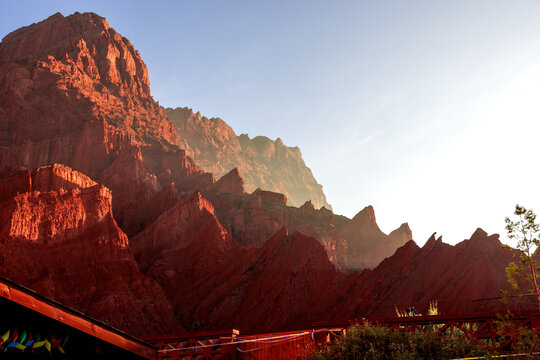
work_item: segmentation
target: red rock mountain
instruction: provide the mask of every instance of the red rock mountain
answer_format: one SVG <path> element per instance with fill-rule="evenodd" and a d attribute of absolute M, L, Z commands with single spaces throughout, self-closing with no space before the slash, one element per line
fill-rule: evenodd
<path fill-rule="evenodd" d="M 338 279 L 344 280 L 347 276 L 339 273 L 330 261 L 324 248 L 314 239 L 298 233 L 289 236 L 285 228 L 280 229 L 262 248 L 247 249 L 238 244 L 220 224 L 215 216 L 212 204 L 197 192 L 184 198 L 174 207 L 159 217 L 157 221 L 133 239 L 133 249 L 142 269 L 161 285 L 174 307 L 177 319 L 191 330 L 234 327 L 241 328 L 244 333 L 263 330 L 282 330 L 306 326 L 311 321 L 324 315 L 335 296 L 334 292 L 339 286 Z"/>
<path fill-rule="evenodd" d="M 284 194 L 289 205 L 300 206 L 307 201 L 311 201 L 316 208 L 325 207 L 331 209 L 322 190 L 322 186 L 318 184 L 311 171 L 304 162 L 299 147 L 286 147 L 280 138 L 274 141 L 262 136 L 258 136 L 252 139 L 246 134 L 237 136 L 231 127 L 219 118 L 209 118 L 202 116 L 199 111 L 195 114 L 190 108 L 167 108 L 163 110 L 174 126 L 179 139 L 179 144 L 204 170 L 212 173 L 219 178 L 234 168 L 238 169 L 241 176 L 244 180 L 246 191 L 250 193 L 258 188 Z"/>
<path fill-rule="evenodd" d="M 377 226 L 373 208 L 367 207 L 350 220 L 320 206 L 325 197 L 306 202 L 300 207 L 288 206 L 285 194 L 259 189 L 247 191 L 241 167 L 235 167 L 217 180 L 201 168 L 180 148 L 175 128 L 151 96 L 146 67 L 128 40 L 119 35 L 99 15 L 75 13 L 67 18 L 59 14 L 5 36 L 0 47 L 0 274 L 129 332 L 140 335 L 187 330 L 238 327 L 243 333 L 308 327 L 313 320 L 392 315 L 395 306 L 423 308 L 432 300 L 438 300 L 442 311 L 453 312 L 496 309 L 495 303 L 471 302 L 477 297 L 497 296 L 499 288 L 506 286 L 504 268 L 513 254 L 501 248 L 495 235 L 490 237 L 479 229 L 469 240 L 452 247 L 432 238 L 421 250 L 411 239 L 412 235 L 406 223 L 387 236 Z M 242 161 L 275 175 L 274 158 L 288 159 L 287 169 L 305 169 L 313 179 L 297 151 L 263 138 L 237 137 L 225 124 L 215 120 L 216 131 L 212 133 L 212 121 L 188 113 L 185 128 L 222 167 L 227 157 L 244 157 L 238 148 L 252 155 Z M 321 190 L 310 179 L 307 188 Z M 302 177 L 283 181 L 295 185 Z M 351 269 L 373 267 L 360 273 Z"/>
<path fill-rule="evenodd" d="M 22 171 L 0 185 L 2 198 L 0 202 L 0 273 L 4 276 L 119 328 L 130 329 L 134 334 L 143 335 L 151 333 L 178 331 L 182 329 L 174 318 L 172 308 L 159 285 L 141 273 L 134 259 L 126 236 L 117 225 L 112 212 L 111 191 L 82 174 L 62 165 L 39 167 L 33 173 Z"/>
<path fill-rule="evenodd" d="M 412 239 L 412 234 L 406 223 L 387 236 L 380 231 L 375 221 L 373 208 L 369 207 L 363 210 L 352 220 L 336 214 L 323 207 L 317 210 L 311 202 L 307 202 L 299 208 L 287 206 L 285 195 L 258 189 L 251 194 L 243 194 L 239 192 L 233 195 L 229 193 L 217 193 L 213 191 L 206 191 L 207 198 L 214 204 L 216 211 L 216 216 L 223 225 L 230 230 L 232 236 L 242 245 L 248 247 L 254 246 L 261 247 L 275 233 L 284 226 L 292 233 L 297 231 L 318 240 L 324 247 L 330 258 L 340 269 L 357 269 L 372 268 L 378 264 L 385 258 L 393 254 L 396 249 Z M 237 183 L 236 187 L 240 188 L 241 179 L 235 170 L 223 177 L 229 181 Z M 368 209 L 373 216 L 369 221 L 365 220 L 366 213 Z"/>
<path fill-rule="evenodd" d="M 364 268 L 368 263 L 348 254 L 348 246 L 333 228 L 331 212 L 323 208 L 317 212 L 304 211 L 301 218 L 293 216 L 299 211 L 292 207 L 285 207 L 286 197 L 277 193 L 255 191 L 254 195 L 245 197 L 238 168 L 216 183 L 212 174 L 205 172 L 178 146 L 176 132 L 161 109 L 151 97 L 146 67 L 128 40 L 116 33 L 103 18 L 91 13 L 75 14 L 67 17 L 57 14 L 40 23 L 15 31 L 4 38 L 0 47 L 0 174 L 24 167 L 31 171 L 42 165 L 62 163 L 89 176 L 113 191 L 113 209 L 119 225 L 128 236 L 133 236 L 150 224 L 162 213 L 174 205 L 176 198 L 197 191 L 205 192 L 212 201 L 217 199 L 211 194 L 229 192 L 236 194 L 239 199 L 223 195 L 215 205 L 218 218 L 243 245 L 261 245 L 284 225 L 293 231 L 300 230 L 315 237 L 323 244 L 333 260 L 341 267 Z M 299 151 L 286 148 L 280 141 L 271 144 L 262 138 L 246 141 L 241 140 L 248 154 L 259 154 L 250 162 L 254 167 L 258 158 L 269 157 L 282 160 L 288 170 L 271 170 L 272 174 L 293 172 L 303 174 L 295 180 L 297 184 L 304 180 L 321 190 L 302 160 Z M 389 246 L 368 264 L 373 265 L 392 253 L 398 246 Z M 267 199 L 281 199 L 269 210 Z M 244 199 L 258 199 L 246 201 L 257 206 L 243 209 Z M 268 167 L 270 163 L 261 160 L 260 167 Z M 203 126 L 204 139 L 211 141 Z M 224 122 L 222 128 L 232 131 Z M 322 226 L 328 230 L 313 229 Z"/>
<path fill-rule="evenodd" d="M 499 300 L 501 288 L 513 293 L 507 281 L 505 268 L 518 251 L 503 248 L 496 235 L 489 236 L 479 228 L 470 238 L 454 246 L 443 243 L 441 238 L 431 237 L 423 247 L 419 248 L 414 241 L 410 241 L 391 257 L 385 260 L 373 270 L 367 270 L 360 274 L 353 275 L 352 280 L 344 290 L 341 301 L 329 312 L 329 318 L 374 317 L 395 316 L 395 307 L 401 310 L 413 306 L 419 311 L 426 312 L 430 301 L 437 300 L 441 313 L 448 314 L 499 311 L 506 311 L 506 306 Z M 537 306 L 530 298 L 513 298 L 509 307 L 514 310 L 534 310 Z M 348 301 L 352 298 L 362 300 Z"/>
<path fill-rule="evenodd" d="M 295 231 L 291 236 L 285 228 L 280 229 L 260 248 L 245 249 L 230 239 L 224 228 L 219 225 L 210 203 L 197 192 L 183 199 L 182 203 L 162 216 L 145 232 L 133 239 L 136 257 L 146 259 L 141 262 L 145 271 L 161 285 L 175 308 L 177 319 L 190 330 L 234 327 L 241 329 L 243 333 L 309 328 L 312 321 L 390 317 L 395 316 L 395 308 L 402 310 L 411 306 L 422 312 L 426 312 L 431 301 L 438 301 L 440 313 L 449 314 L 495 311 L 505 311 L 505 306 L 497 299 L 502 288 L 510 291 L 504 268 L 513 258 L 514 251 L 503 248 L 495 235 L 489 236 L 479 228 L 470 239 L 451 247 L 432 237 L 421 249 L 411 240 L 373 270 L 347 274 L 336 269 L 319 241 Z M 510 303 L 513 310 L 534 309 L 535 305 L 525 301 Z M 193 236 L 184 234 L 193 222 L 200 230 Z M 151 252 L 158 248 L 158 256 Z"/>
<path fill-rule="evenodd" d="M 113 206 L 119 224 L 129 235 L 138 232 L 149 218 L 155 218 L 147 209 L 158 202 L 152 199 L 172 183 L 182 183 L 184 187 L 179 191 L 190 190 L 189 178 L 199 186 L 213 183 L 212 175 L 204 173 L 182 150 L 175 146 L 177 137 L 174 129 L 160 108 L 151 97 L 147 70 L 138 53 L 127 39 L 115 32 L 102 17 L 90 13 L 76 14 L 67 17 L 57 14 L 42 22 L 15 31 L 5 37 L 0 46 L 0 173 L 23 167 L 31 171 L 42 165 L 61 163 L 85 174 L 108 187 L 114 193 Z"/>
<path fill-rule="evenodd" d="M 342 237 L 348 241 L 350 252 L 350 257 L 354 259 L 360 268 L 373 268 L 379 264 L 384 258 L 393 253 L 395 249 L 405 244 L 407 241 L 412 240 L 412 232 L 406 222 L 387 236 L 379 228 L 376 222 L 375 213 L 372 206 L 368 206 L 361 211 L 349 222 L 344 226 L 341 232 Z"/>

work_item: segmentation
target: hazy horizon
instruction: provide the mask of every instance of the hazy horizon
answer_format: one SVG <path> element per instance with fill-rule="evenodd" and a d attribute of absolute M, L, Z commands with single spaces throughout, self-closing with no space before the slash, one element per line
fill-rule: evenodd
<path fill-rule="evenodd" d="M 222 1 L 194 2 L 116 2 L 96 1 L 91 4 L 75 1 L 38 2 L 24 1 L 5 4 L 0 24 L 0 36 L 60 12 L 67 16 L 74 12 L 92 11 L 106 18 L 113 28 L 131 41 L 148 67 L 153 98 L 168 107 L 190 107 L 208 117 L 221 117 L 237 134 L 262 135 L 275 139 L 279 136 L 287 146 L 298 146 L 336 213 L 351 217 L 368 205 L 373 205 L 381 231 L 388 233 L 408 221 L 416 243 L 423 244 L 434 231 L 446 242 L 453 244 L 470 237 L 477 227 L 505 238 L 504 217 L 511 215 L 517 202 L 540 213 L 540 194 L 533 184 L 540 173 L 536 165 L 540 152 L 535 146 L 539 135 L 540 91 L 540 1 L 529 0 L 512 2 L 500 1 L 326 2 L 319 1 L 277 2 Z"/>

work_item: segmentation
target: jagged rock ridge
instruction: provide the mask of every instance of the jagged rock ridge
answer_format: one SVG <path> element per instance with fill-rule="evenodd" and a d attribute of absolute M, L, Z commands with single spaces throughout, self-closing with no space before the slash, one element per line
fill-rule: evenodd
<path fill-rule="evenodd" d="M 174 301 L 177 314 L 183 325 L 192 330 L 232 327 L 248 332 L 276 331 L 294 328 L 310 328 L 311 322 L 325 320 L 394 317 L 396 308 L 402 310 L 413 305 L 419 312 L 426 312 L 431 301 L 437 301 L 440 313 L 449 315 L 476 312 L 505 311 L 506 307 L 501 301 L 493 300 L 499 296 L 500 289 L 511 290 L 506 278 L 505 266 L 513 259 L 515 251 L 502 248 L 497 235 L 488 236 L 483 230 L 477 230 L 470 239 L 453 246 L 445 244 L 433 237 L 420 249 L 412 239 L 373 270 L 349 274 L 340 271 L 331 263 L 325 250 L 315 239 L 296 232 L 291 235 L 285 227 L 281 228 L 260 248 L 245 249 L 232 242 L 219 224 L 208 201 L 196 193 L 183 199 L 182 204 L 169 215 L 161 216 L 152 227 L 163 229 L 156 236 L 154 232 L 142 233 L 134 239 L 136 256 L 144 256 L 157 247 L 163 255 L 155 256 L 146 272 L 166 289 L 167 296 Z M 177 219 L 190 223 L 187 218 L 194 218 L 200 232 L 209 233 L 209 237 L 186 237 L 184 227 Z M 535 309 L 535 304 L 521 301 L 509 304 L 514 311 Z"/>
<path fill-rule="evenodd" d="M 413 306 L 420 312 L 427 312 L 430 301 L 437 301 L 442 314 L 462 314 L 478 312 L 506 312 L 507 309 L 515 310 L 533 310 L 538 307 L 531 298 L 514 297 L 507 306 L 500 300 L 501 290 L 507 290 L 511 294 L 516 294 L 507 281 L 505 268 L 517 255 L 517 250 L 502 247 L 497 234 L 489 235 L 481 229 L 477 229 L 471 237 L 453 246 L 443 243 L 441 238 L 431 237 L 421 249 L 414 241 L 410 241 L 374 269 L 365 271 L 361 274 L 355 275 L 342 294 L 344 298 L 361 298 L 361 301 L 343 301 L 329 312 L 329 318 L 372 317 L 388 317 L 395 316 L 395 307 L 401 310 Z"/>
<path fill-rule="evenodd" d="M 286 197 L 282 194 L 257 189 L 251 194 L 240 193 L 238 190 L 234 195 L 217 191 L 207 191 L 205 195 L 215 206 L 217 219 L 230 231 L 233 238 L 246 247 L 262 247 L 269 238 L 284 226 L 292 233 L 296 231 L 318 240 L 324 247 L 331 261 L 341 269 L 351 269 L 355 270 L 374 267 L 387 257 L 393 254 L 396 249 L 412 239 L 412 234 L 406 223 L 388 235 L 382 233 L 378 227 L 374 218 L 369 221 L 357 221 L 363 218 L 367 208 L 363 210 L 352 220 L 336 214 L 325 208 L 316 209 L 310 201 L 298 208 L 286 205 Z M 237 189 L 241 188 L 241 180 L 237 171 L 232 171 L 221 179 L 228 178 L 227 183 L 234 183 Z M 373 207 L 369 207 L 370 211 L 374 215 Z"/>
<path fill-rule="evenodd" d="M 258 136 L 252 139 L 246 134 L 236 135 L 232 128 L 219 118 L 209 118 L 202 116 L 200 112 L 194 113 L 190 108 L 165 108 L 164 111 L 174 126 L 179 139 L 179 144 L 204 170 L 212 173 L 219 178 L 234 168 L 238 169 L 245 183 L 246 191 L 252 193 L 256 188 L 285 194 L 289 205 L 299 206 L 310 199 L 316 208 L 324 207 L 331 209 L 322 190 L 322 186 L 318 184 L 311 171 L 304 162 L 299 147 L 286 147 L 280 138 L 273 141 L 263 136 Z"/>

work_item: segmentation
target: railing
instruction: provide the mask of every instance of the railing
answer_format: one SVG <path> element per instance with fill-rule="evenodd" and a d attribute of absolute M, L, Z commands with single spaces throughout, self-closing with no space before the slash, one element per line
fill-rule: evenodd
<path fill-rule="evenodd" d="M 182 334 L 168 335 L 159 336 L 142 339 L 146 342 L 157 347 L 157 358 L 165 360 L 210 359 L 236 360 L 236 341 L 239 333 L 238 330 L 232 329 L 233 330 L 210 331 L 186 333 Z"/>
<path fill-rule="evenodd" d="M 314 334 L 312 330 L 306 330 L 302 331 L 286 332 L 252 335 L 239 337 L 240 341 L 237 347 L 237 359 L 263 360 L 272 359 L 301 359 L 305 358 L 315 350 Z"/>
<path fill-rule="evenodd" d="M 500 327 L 501 320 L 495 313 L 484 313 L 453 315 L 415 316 L 410 316 L 394 318 L 374 319 L 363 319 L 359 321 L 348 321 L 318 322 L 313 324 L 315 329 L 328 329 L 329 340 L 331 340 L 331 333 L 339 329 L 345 329 L 353 325 L 365 323 L 387 327 L 397 331 L 410 332 L 431 332 L 437 335 L 454 334 L 466 336 L 482 344 L 491 350 L 502 352 L 509 351 L 515 346 L 517 342 L 522 341 L 517 328 L 540 331 L 540 314 L 536 312 L 517 312 L 508 317 L 506 327 Z"/>
<path fill-rule="evenodd" d="M 388 327 L 397 331 L 410 332 L 431 332 L 439 336 L 446 334 L 454 334 L 466 336 L 482 344 L 488 348 L 500 352 L 511 351 L 517 342 L 522 340 L 519 333 L 514 331 L 517 327 L 540 330 L 540 313 L 523 312 L 514 314 L 507 320 L 512 326 L 507 329 L 499 329 L 498 317 L 494 313 L 457 315 L 413 316 L 394 318 L 323 322 L 312 323 L 314 328 L 307 330 L 240 336 L 238 330 L 212 331 L 153 337 L 144 340 L 158 348 L 158 359 L 168 360 L 217 359 L 233 360 L 252 359 L 303 359 L 318 346 L 334 342 L 346 333 L 348 328 L 354 325 L 369 324 Z"/>
<path fill-rule="evenodd" d="M 158 348 L 157 358 L 165 360 L 220 359 L 233 360 L 250 359 L 254 360 L 261 359 L 293 359 L 305 357 L 315 349 L 315 344 L 313 336 L 313 331 L 309 330 L 251 335 L 240 337 L 238 330 L 227 330 L 223 331 L 212 331 L 161 336 L 143 339 Z"/>

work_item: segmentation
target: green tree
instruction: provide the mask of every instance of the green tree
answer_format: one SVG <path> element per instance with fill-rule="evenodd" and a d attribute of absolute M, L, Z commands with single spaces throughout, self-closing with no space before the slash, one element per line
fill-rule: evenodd
<path fill-rule="evenodd" d="M 486 353 L 485 347 L 466 337 L 453 334 L 443 334 L 437 335 L 430 331 L 425 332 L 417 331 L 412 333 L 399 331 L 376 325 L 365 324 L 361 326 L 354 326 L 348 329 L 345 335 L 335 343 L 326 346 L 315 351 L 308 359 L 313 360 L 384 360 L 451 359 L 482 355 Z"/>
<path fill-rule="evenodd" d="M 525 280 L 531 285 L 536 298 L 539 311 L 540 313 L 540 292 L 538 284 L 538 269 L 534 256 L 540 245 L 540 226 L 536 221 L 536 214 L 531 210 L 516 204 L 514 215 L 518 217 L 516 219 L 505 218 L 507 232 L 509 238 L 517 242 L 517 249 L 521 251 L 519 265 L 512 261 L 506 269 L 509 281 L 514 289 L 519 290 L 519 282 Z"/>

